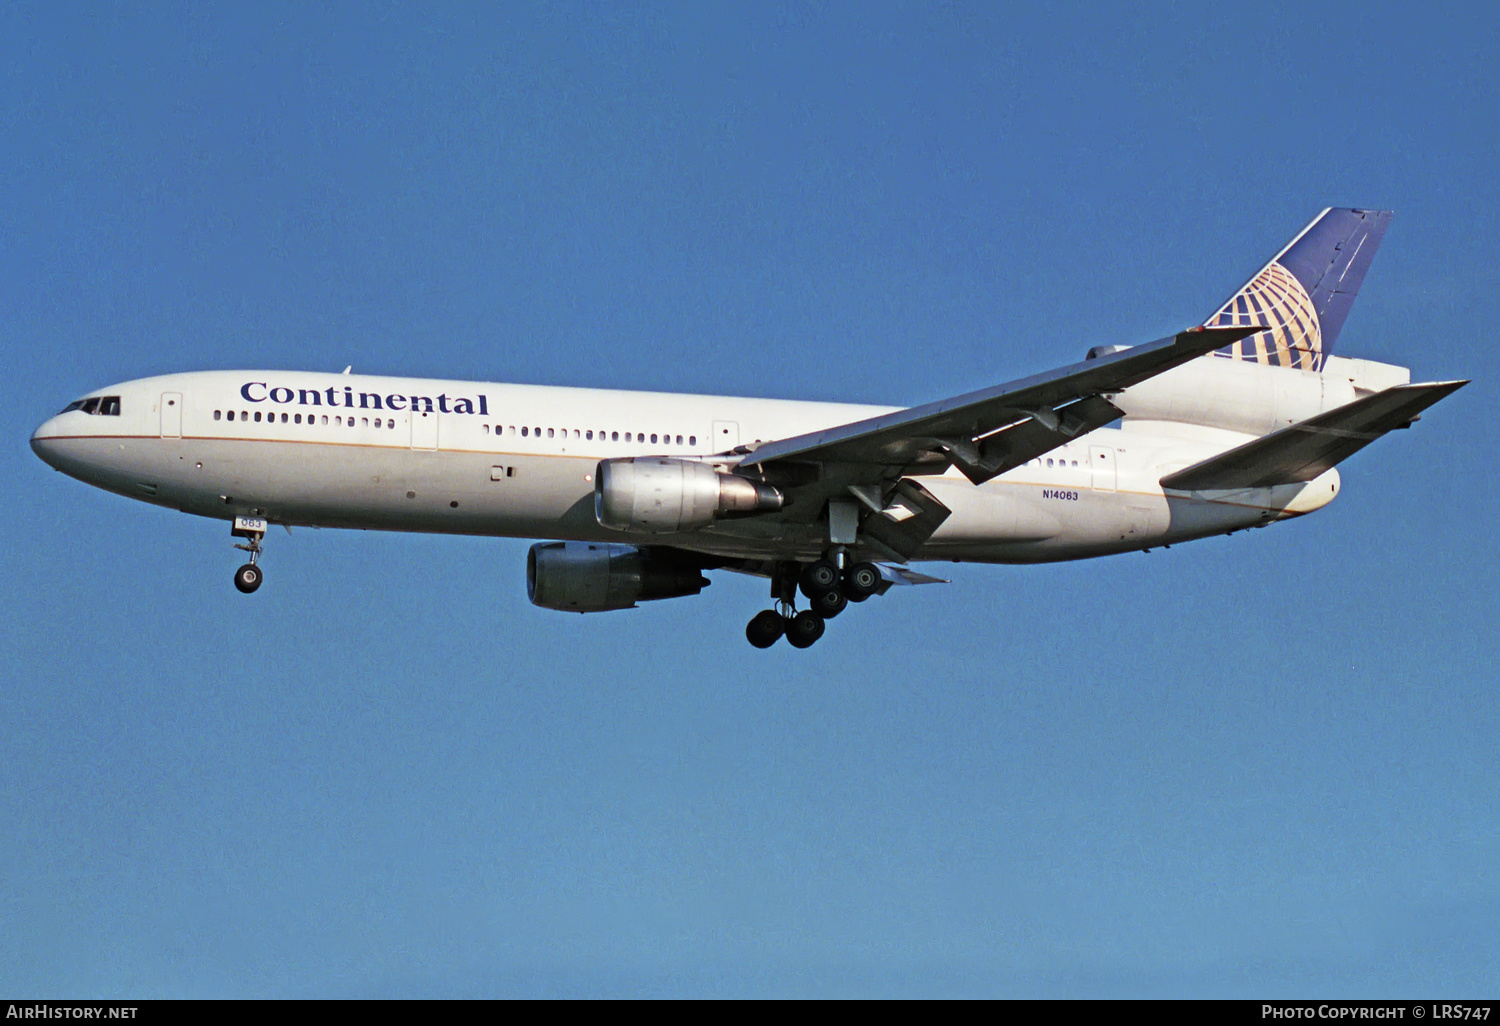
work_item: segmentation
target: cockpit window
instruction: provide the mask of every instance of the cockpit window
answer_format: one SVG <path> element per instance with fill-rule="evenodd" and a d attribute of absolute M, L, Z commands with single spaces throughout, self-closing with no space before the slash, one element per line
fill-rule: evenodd
<path fill-rule="evenodd" d="M 120 396 L 107 396 L 105 397 L 90 397 L 72 402 L 60 412 L 65 413 L 77 410 L 91 415 L 120 416 Z"/>

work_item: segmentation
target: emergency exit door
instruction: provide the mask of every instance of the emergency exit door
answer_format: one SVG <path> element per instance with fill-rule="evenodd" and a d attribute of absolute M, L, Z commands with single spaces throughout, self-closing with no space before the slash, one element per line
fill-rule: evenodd
<path fill-rule="evenodd" d="M 432 410 L 419 411 L 413 410 L 411 417 L 412 436 L 411 447 L 418 450 L 436 450 L 439 445 L 439 413 Z"/>
<path fill-rule="evenodd" d="M 1098 491 L 1115 491 L 1117 487 L 1117 473 L 1114 449 L 1101 446 L 1091 446 L 1089 451 L 1092 476 L 1092 487 Z"/>
<path fill-rule="evenodd" d="M 182 395 L 178 393 L 163 393 L 160 399 L 160 436 L 164 438 L 180 438 L 182 434 Z"/>

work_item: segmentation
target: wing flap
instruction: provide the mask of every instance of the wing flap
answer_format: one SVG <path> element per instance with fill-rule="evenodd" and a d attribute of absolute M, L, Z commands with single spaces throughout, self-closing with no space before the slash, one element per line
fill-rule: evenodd
<path fill-rule="evenodd" d="M 954 464 L 975 485 L 981 484 L 1056 448 L 1076 437 L 1094 430 L 1123 416 L 1123 411 L 1101 396 L 1093 395 L 1051 411 L 1031 412 L 998 431 L 967 444 L 961 440 L 934 440 L 935 447 L 947 454 Z"/>
<path fill-rule="evenodd" d="M 874 545 L 885 551 L 887 557 L 903 563 L 910 559 L 949 516 L 952 511 L 919 483 L 910 479 L 903 479 L 897 483 L 882 513 L 868 512 L 859 524 L 861 542 Z"/>
<path fill-rule="evenodd" d="M 1187 491 L 1248 488 L 1310 481 L 1389 431 L 1406 427 L 1424 410 L 1469 382 L 1454 381 L 1396 386 L 1280 430 L 1160 479 L 1164 488 Z"/>

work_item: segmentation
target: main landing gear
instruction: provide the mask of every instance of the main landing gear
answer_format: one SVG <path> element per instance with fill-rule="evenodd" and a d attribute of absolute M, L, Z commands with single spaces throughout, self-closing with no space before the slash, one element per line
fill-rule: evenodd
<path fill-rule="evenodd" d="M 747 626 L 746 637 L 753 646 L 761 649 L 768 648 L 784 635 L 790 645 L 800 649 L 809 647 L 821 637 L 825 630 L 825 618 L 810 610 L 793 613 L 789 610 L 785 613 L 769 609 L 756 614 Z"/>
<path fill-rule="evenodd" d="M 768 648 L 784 635 L 792 647 L 801 649 L 809 647 L 824 635 L 826 621 L 842 613 L 850 602 L 862 602 L 880 591 L 883 579 L 878 568 L 870 562 L 857 563 L 841 571 L 834 559 L 822 559 L 806 565 L 780 564 L 772 580 L 773 596 L 777 597 L 777 608 L 764 610 L 751 619 L 746 629 L 747 640 L 756 648 Z M 794 611 L 797 590 L 808 600 L 809 608 L 799 612 Z"/>
<path fill-rule="evenodd" d="M 262 542 L 266 533 L 267 522 L 263 519 L 240 517 L 235 517 L 231 532 L 232 536 L 246 539 L 246 544 L 236 544 L 235 548 L 248 553 L 250 561 L 237 569 L 234 576 L 235 587 L 244 594 L 253 593 L 259 588 L 263 580 L 263 572 L 257 565 L 257 560 L 263 549 Z"/>

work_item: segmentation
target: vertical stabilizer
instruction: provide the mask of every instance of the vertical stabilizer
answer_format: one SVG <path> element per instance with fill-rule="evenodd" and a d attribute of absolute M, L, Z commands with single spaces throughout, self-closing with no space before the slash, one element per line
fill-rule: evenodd
<path fill-rule="evenodd" d="M 1276 366 L 1320 371 L 1347 317 L 1360 286 L 1393 215 L 1391 211 L 1333 208 L 1324 210 L 1278 254 L 1204 323 L 1211 326 L 1270 325 L 1267 330 L 1250 336 L 1215 355 Z"/>

